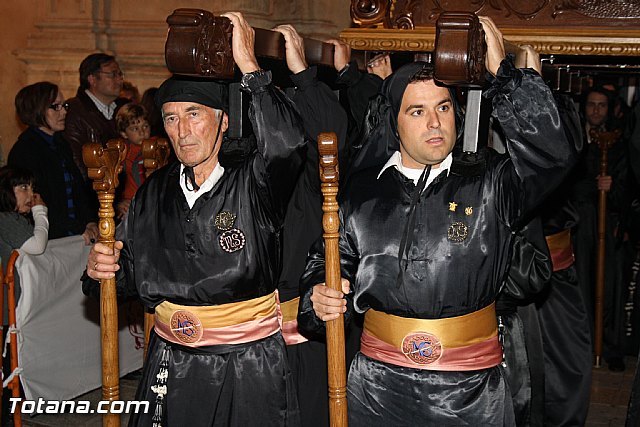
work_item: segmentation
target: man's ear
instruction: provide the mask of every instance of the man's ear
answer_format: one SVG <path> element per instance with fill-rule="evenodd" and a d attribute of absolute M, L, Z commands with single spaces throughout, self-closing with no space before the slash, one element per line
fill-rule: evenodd
<path fill-rule="evenodd" d="M 89 88 L 93 87 L 96 85 L 96 81 L 97 79 L 96 75 L 92 74 L 90 74 L 87 78 L 88 83 L 89 81 Z"/>
<path fill-rule="evenodd" d="M 222 124 L 221 133 L 225 133 L 228 128 L 228 117 L 227 113 L 223 111 Z"/>

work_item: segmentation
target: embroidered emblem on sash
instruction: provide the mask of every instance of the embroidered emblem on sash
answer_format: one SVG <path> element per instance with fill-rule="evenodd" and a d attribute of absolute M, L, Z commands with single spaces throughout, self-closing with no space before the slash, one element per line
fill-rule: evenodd
<path fill-rule="evenodd" d="M 186 343 L 194 343 L 199 341 L 202 337 L 203 331 L 200 319 L 193 313 L 183 310 L 178 310 L 172 314 L 170 322 L 171 331 L 175 338 L 181 342 Z"/>
<path fill-rule="evenodd" d="M 468 226 L 461 222 L 454 222 L 449 226 L 447 234 L 448 239 L 453 242 L 459 243 L 465 240 L 468 236 Z"/>
<path fill-rule="evenodd" d="M 473 214 L 473 207 L 466 207 L 465 209 L 465 213 L 468 217 L 469 216 Z"/>
<path fill-rule="evenodd" d="M 456 211 L 457 203 L 453 202 L 449 202 L 449 211 L 455 212 Z"/>
<path fill-rule="evenodd" d="M 246 239 L 242 231 L 235 228 L 224 232 L 219 238 L 219 242 L 222 249 L 227 252 L 230 253 L 237 251 L 241 249 L 245 246 Z"/>
<path fill-rule="evenodd" d="M 427 365 L 436 362 L 441 356 L 443 352 L 442 346 L 438 338 L 434 335 L 424 332 L 416 332 L 405 336 L 402 343 L 402 353 L 412 362 L 421 365 Z"/>
<path fill-rule="evenodd" d="M 216 215 L 214 224 L 218 230 L 224 231 L 229 230 L 233 227 L 236 217 L 236 215 L 230 212 L 226 211 L 222 211 Z"/>

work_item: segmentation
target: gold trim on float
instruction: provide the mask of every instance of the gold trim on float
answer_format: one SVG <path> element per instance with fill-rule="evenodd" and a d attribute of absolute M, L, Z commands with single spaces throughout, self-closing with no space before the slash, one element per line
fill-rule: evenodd
<path fill-rule="evenodd" d="M 530 45 L 540 54 L 568 55 L 611 56 L 640 56 L 640 30 L 606 29 L 585 27 L 578 30 L 569 30 L 551 27 L 533 29 L 519 28 L 500 28 L 505 39 L 516 45 Z M 341 32 L 340 37 L 354 49 L 359 50 L 384 51 L 433 51 L 435 38 L 435 27 L 421 27 L 411 30 L 363 28 L 350 28 Z"/>

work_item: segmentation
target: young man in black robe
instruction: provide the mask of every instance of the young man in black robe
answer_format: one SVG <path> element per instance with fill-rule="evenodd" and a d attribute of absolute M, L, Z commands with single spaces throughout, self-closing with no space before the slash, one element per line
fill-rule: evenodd
<path fill-rule="evenodd" d="M 572 161 L 572 151 L 565 137 L 552 94 L 538 74 L 531 70 L 514 68 L 510 60 L 505 60 L 501 34 L 488 18 L 481 18 L 487 40 L 487 69 L 494 77 L 486 96 L 493 97 L 493 115 L 504 131 L 509 156 L 486 150 L 479 153 L 483 160 L 468 168 L 457 152 L 452 155 L 460 126 L 452 92 L 434 82 L 430 65 L 416 62 L 403 67 L 383 82 L 379 121 L 368 140 L 372 152 L 388 152 L 388 163 L 365 169 L 353 175 L 341 197 L 341 222 L 340 250 L 344 294 L 324 287 L 324 257 L 321 243 L 311 252 L 303 282 L 307 288 L 298 318 L 301 326 L 321 330 L 325 322 L 353 308 L 366 314 L 360 352 L 351 365 L 348 381 L 349 415 L 350 425 L 514 425 L 511 397 L 501 371 L 502 349 L 499 343 L 494 302 L 510 261 L 513 233 L 521 227 L 526 215 L 558 184 Z"/>
<path fill-rule="evenodd" d="M 156 99 L 161 106 L 165 127 L 179 161 L 155 172 L 137 192 L 125 221 L 123 242 L 116 242 L 115 255 L 104 245 L 96 244 L 90 253 L 87 268 L 88 276 L 97 279 L 113 277 L 118 271 L 118 283 L 129 287 L 128 293 L 137 293 L 145 305 L 155 309 L 155 326 L 150 339 L 148 354 L 136 399 L 152 402 L 151 413 L 132 415 L 130 425 L 208 426 L 219 425 L 245 426 L 254 424 L 276 426 L 298 424 L 298 409 L 277 314 L 276 286 L 281 262 L 281 230 L 288 201 L 303 160 L 306 144 L 295 107 L 271 82 L 271 74 L 259 69 L 254 52 L 254 33 L 240 13 L 225 13 L 233 24 L 232 55 L 243 76 L 243 86 L 251 95 L 250 116 L 257 142 L 257 151 L 245 161 L 233 166 L 221 166 L 218 157 L 228 121 L 226 110 L 227 86 L 217 82 L 193 81 L 172 78 L 161 84 Z"/>

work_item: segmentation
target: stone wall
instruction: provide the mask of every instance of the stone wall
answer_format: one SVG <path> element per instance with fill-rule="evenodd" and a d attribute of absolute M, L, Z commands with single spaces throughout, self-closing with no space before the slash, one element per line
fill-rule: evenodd
<path fill-rule="evenodd" d="M 229 10 L 238 10 L 244 13 L 250 23 L 256 27 L 269 28 L 281 23 L 291 23 L 305 36 L 319 38 L 335 37 L 350 24 L 349 0 L 153 0 L 141 2 L 126 0 L 20 0 L 0 3 L 0 74 L 0 90 L 3 95 L 0 99 L 0 164 L 4 164 L 8 152 L 21 131 L 13 103 L 15 95 L 21 87 L 38 81 L 49 80 L 59 85 L 66 97 L 74 96 L 78 86 L 78 65 L 88 53 L 102 51 L 116 56 L 127 79 L 137 85 L 141 93 L 149 87 L 159 85 L 168 75 L 164 62 L 164 44 L 167 27 L 164 19 L 176 8 L 187 7 L 205 9 L 217 13 Z"/>

